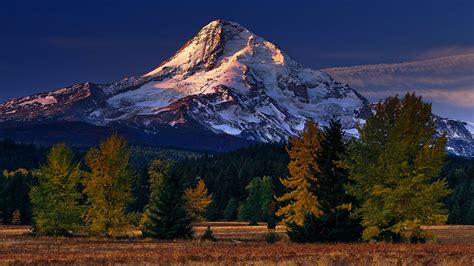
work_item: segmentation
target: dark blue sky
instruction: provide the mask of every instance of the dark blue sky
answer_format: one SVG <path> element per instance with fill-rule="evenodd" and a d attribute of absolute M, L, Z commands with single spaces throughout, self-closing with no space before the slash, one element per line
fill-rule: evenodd
<path fill-rule="evenodd" d="M 204 25 L 217 18 L 238 22 L 256 34 L 276 43 L 292 57 L 304 65 L 316 69 L 329 67 L 379 63 L 390 63 L 411 60 L 430 50 L 449 47 L 468 48 L 474 47 L 474 1 L 439 0 L 421 1 L 364 1 L 360 0 L 342 1 L 150 1 L 23 1 L 4 0 L 0 5 L 0 101 L 81 82 L 111 82 L 127 76 L 140 75 L 152 69 L 172 54 Z"/>

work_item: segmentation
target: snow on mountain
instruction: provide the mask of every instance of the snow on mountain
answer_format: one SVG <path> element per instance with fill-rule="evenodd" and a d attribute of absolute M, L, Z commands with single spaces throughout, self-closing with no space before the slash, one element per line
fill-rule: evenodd
<path fill-rule="evenodd" d="M 440 135 L 445 133 L 447 138 L 447 150 L 452 154 L 460 156 L 474 156 L 474 140 L 472 131 L 468 130 L 468 127 L 465 126 L 470 124 L 467 122 L 456 120 L 444 118 L 435 115 L 435 120 L 437 124 L 437 134 Z"/>
<path fill-rule="evenodd" d="M 109 104 L 130 115 L 158 115 L 179 98 L 187 98 L 191 107 L 188 114 L 206 128 L 217 133 L 224 133 L 259 141 L 283 141 L 303 128 L 305 121 L 309 119 L 317 120 L 324 124 L 331 115 L 340 114 L 348 126 L 355 127 L 354 111 L 363 105 L 366 100 L 350 87 L 336 82 L 328 74 L 304 68 L 294 61 L 274 44 L 255 35 L 236 23 L 217 20 L 207 25 L 172 57 L 155 69 L 142 77 L 151 81 L 137 89 L 119 94 L 107 100 Z M 174 125 L 183 121 L 169 121 Z M 202 98 L 192 97 L 197 95 L 206 96 Z"/>
<path fill-rule="evenodd" d="M 305 68 L 293 60 L 276 45 L 252 33 L 237 23 L 217 20 L 207 25 L 171 57 L 156 68 L 143 76 L 129 78 L 110 84 L 87 83 L 13 100 L 0 105 L 0 123 L 9 126 L 19 123 L 26 124 L 45 122 L 77 121 L 96 126 L 132 130 L 144 133 L 147 141 L 162 141 L 165 135 L 172 138 L 173 143 L 181 143 L 180 134 L 186 133 L 190 136 L 232 136 L 236 140 L 264 142 L 281 142 L 300 131 L 307 120 L 314 120 L 323 125 L 335 115 L 340 117 L 349 135 L 357 136 L 356 124 L 367 116 L 368 101 L 354 89 L 333 79 L 326 73 Z"/>
<path fill-rule="evenodd" d="M 472 134 L 470 135 L 474 135 L 474 123 L 472 122 L 463 122 L 464 127 Z"/>

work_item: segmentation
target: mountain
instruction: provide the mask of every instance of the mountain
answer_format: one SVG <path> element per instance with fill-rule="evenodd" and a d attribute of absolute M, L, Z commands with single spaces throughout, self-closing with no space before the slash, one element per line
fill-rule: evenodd
<path fill-rule="evenodd" d="M 435 115 L 435 120 L 437 124 L 438 136 L 442 132 L 446 132 L 447 142 L 447 146 L 446 148 L 449 153 L 460 156 L 474 156 L 474 124 L 469 122 L 462 121 L 444 118 Z"/>
<path fill-rule="evenodd" d="M 340 117 L 349 135 L 357 136 L 355 126 L 370 114 L 369 102 L 354 89 L 333 79 L 326 73 L 305 68 L 293 60 L 276 45 L 252 33 L 237 23 L 217 20 L 205 26 L 174 55 L 149 73 L 139 77 L 132 77 L 108 84 L 85 83 L 9 101 L 0 105 L 0 137 L 8 137 L 23 141 L 42 143 L 65 141 L 75 144 L 88 145 L 98 142 L 104 136 L 116 131 L 127 136 L 132 143 L 151 144 L 218 151 L 230 150 L 257 142 L 282 142 L 302 129 L 309 118 L 325 125 L 334 114 Z"/>

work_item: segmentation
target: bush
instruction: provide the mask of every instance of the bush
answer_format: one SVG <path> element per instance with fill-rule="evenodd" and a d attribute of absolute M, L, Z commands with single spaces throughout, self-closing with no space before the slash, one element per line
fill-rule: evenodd
<path fill-rule="evenodd" d="M 281 238 L 278 234 L 273 231 L 269 231 L 269 233 L 265 235 L 265 241 L 270 244 L 273 244 L 281 240 Z"/>
<path fill-rule="evenodd" d="M 269 217 L 267 223 L 267 228 L 270 229 L 275 229 L 277 225 L 277 220 L 273 217 Z"/>
<path fill-rule="evenodd" d="M 206 230 L 202 236 L 201 235 L 201 240 L 207 241 L 211 241 L 213 242 L 217 241 L 217 240 L 214 235 L 213 231 L 211 229 L 209 225 Z"/>

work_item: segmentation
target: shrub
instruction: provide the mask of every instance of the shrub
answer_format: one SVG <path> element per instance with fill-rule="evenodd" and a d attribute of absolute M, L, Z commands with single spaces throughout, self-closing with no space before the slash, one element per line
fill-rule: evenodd
<path fill-rule="evenodd" d="M 269 217 L 267 223 L 267 228 L 270 229 L 275 229 L 277 225 L 277 220 L 273 217 Z"/>
<path fill-rule="evenodd" d="M 270 244 L 273 244 L 281 240 L 281 238 L 278 234 L 273 231 L 270 231 L 269 229 L 269 233 L 268 233 L 263 237 L 265 237 L 265 241 Z"/>
<path fill-rule="evenodd" d="M 211 230 L 210 226 L 207 226 L 207 228 L 203 235 L 201 236 L 201 240 L 207 241 L 211 241 L 213 242 L 217 241 L 217 240 L 214 235 L 213 231 Z"/>

